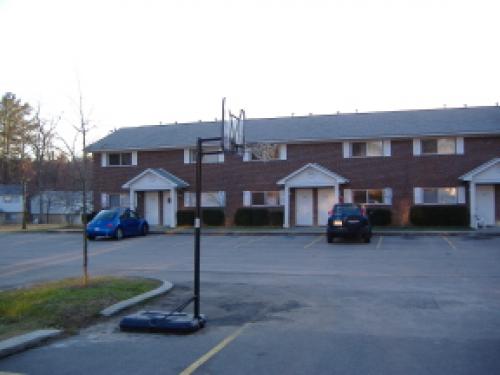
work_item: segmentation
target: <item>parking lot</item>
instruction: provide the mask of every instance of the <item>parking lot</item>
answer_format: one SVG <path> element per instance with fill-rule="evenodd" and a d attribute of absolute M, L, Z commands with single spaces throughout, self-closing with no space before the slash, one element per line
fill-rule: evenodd
<path fill-rule="evenodd" d="M 203 374 L 333 374 L 492 374 L 500 371 L 500 237 L 463 236 L 375 236 L 370 244 L 347 242 L 328 244 L 323 236 L 202 236 L 202 312 L 208 316 L 208 325 L 195 335 L 181 336 L 154 334 L 122 333 L 117 328 L 119 317 L 104 321 L 72 337 L 0 361 L 0 371 L 35 374 L 177 374 L 181 372 Z M 108 240 L 92 242 L 89 250 L 91 275 L 105 274 L 138 275 L 164 278 L 177 284 L 172 292 L 148 304 L 146 308 L 168 310 L 190 295 L 192 283 L 192 236 L 152 235 L 144 238 L 133 238 L 118 242 Z M 1 234 L 0 289 L 16 287 L 34 282 L 79 275 L 81 271 L 81 236 L 77 234 Z"/>

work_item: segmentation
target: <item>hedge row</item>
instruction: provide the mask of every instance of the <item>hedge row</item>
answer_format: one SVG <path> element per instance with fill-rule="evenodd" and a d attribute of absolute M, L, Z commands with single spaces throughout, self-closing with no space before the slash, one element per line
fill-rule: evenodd
<path fill-rule="evenodd" d="M 416 226 L 467 226 L 469 221 L 469 216 L 467 206 L 412 206 L 410 212 L 410 222 Z"/>
<path fill-rule="evenodd" d="M 367 214 L 370 220 L 371 225 L 376 226 L 386 226 L 391 224 L 392 216 L 391 210 L 386 208 L 367 208 Z"/>
<path fill-rule="evenodd" d="M 239 208 L 236 212 L 234 221 L 236 226 L 283 226 L 283 209 L 258 208 L 254 208 L 246 207 L 244 208 Z"/>
<path fill-rule="evenodd" d="M 217 208 L 202 208 L 202 223 L 209 226 L 223 226 L 225 223 L 225 215 L 223 209 Z M 177 210 L 177 224 L 182 226 L 184 225 L 191 226 L 194 224 L 195 212 L 194 210 Z"/>

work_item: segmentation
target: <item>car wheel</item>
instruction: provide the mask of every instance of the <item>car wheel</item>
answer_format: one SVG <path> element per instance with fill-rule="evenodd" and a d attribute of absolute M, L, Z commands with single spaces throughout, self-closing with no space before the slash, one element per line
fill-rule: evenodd
<path fill-rule="evenodd" d="M 364 235 L 364 242 L 366 243 L 370 243 L 371 239 L 371 236 L 370 235 L 366 235 L 365 237 Z"/>
<path fill-rule="evenodd" d="M 115 239 L 117 240 L 121 240 L 123 237 L 123 232 L 121 228 L 118 228 L 116 231 L 115 235 Z"/>
<path fill-rule="evenodd" d="M 91 241 L 95 240 L 95 236 L 88 235 L 87 238 L 87 239 Z"/>
<path fill-rule="evenodd" d="M 333 237 L 334 239 L 333 235 L 329 234 L 327 234 L 327 243 L 332 243 L 333 241 Z"/>
<path fill-rule="evenodd" d="M 143 225 L 141 232 L 142 237 L 143 236 L 146 236 L 148 232 L 148 227 L 147 225 Z"/>

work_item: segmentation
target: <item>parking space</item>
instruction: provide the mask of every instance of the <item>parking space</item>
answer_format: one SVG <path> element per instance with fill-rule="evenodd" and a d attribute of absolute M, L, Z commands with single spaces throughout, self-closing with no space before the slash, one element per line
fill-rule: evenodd
<path fill-rule="evenodd" d="M 271 374 L 338 373 L 361 374 L 490 374 L 500 372 L 500 314 L 500 237 L 456 236 L 374 236 L 370 245 L 353 241 L 328 244 L 323 236 L 202 236 L 202 312 L 208 316 L 208 325 L 197 334 L 185 336 L 155 334 L 123 333 L 117 329 L 118 317 L 84 330 L 78 335 L 0 361 L 0 371 L 43 374 L 104 374 L 133 373 L 156 374 Z M 91 274 L 125 274 L 163 277 L 177 284 L 171 293 L 147 305 L 149 309 L 169 310 L 191 294 L 193 239 L 189 236 L 155 236 L 120 241 L 96 241 L 89 245 Z M 45 279 L 79 275 L 81 262 L 81 240 L 79 235 L 40 235 L 10 235 L 2 237 L 0 283 L 3 288 Z"/>

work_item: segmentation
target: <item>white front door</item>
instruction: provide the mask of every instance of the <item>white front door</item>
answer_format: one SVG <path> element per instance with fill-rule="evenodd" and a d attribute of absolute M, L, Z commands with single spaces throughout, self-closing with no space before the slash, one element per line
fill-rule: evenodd
<path fill-rule="evenodd" d="M 334 200 L 334 192 L 333 188 L 318 189 L 318 204 L 317 211 L 318 225 L 322 226 L 327 225 L 328 217 L 328 211 L 333 208 Z"/>
<path fill-rule="evenodd" d="M 163 225 L 171 227 L 172 226 L 171 219 L 172 201 L 171 203 L 170 191 L 164 191 L 163 194 Z"/>
<path fill-rule="evenodd" d="M 479 220 L 479 224 L 483 223 L 485 225 L 495 225 L 495 194 L 494 185 L 476 185 L 476 214 Z"/>
<path fill-rule="evenodd" d="M 144 203 L 145 211 L 145 218 L 149 225 L 159 225 L 159 195 L 157 191 L 153 192 L 145 192 L 145 205 Z"/>
<path fill-rule="evenodd" d="M 296 223 L 297 226 L 313 226 L 313 198 L 312 189 L 296 189 L 295 193 Z"/>

